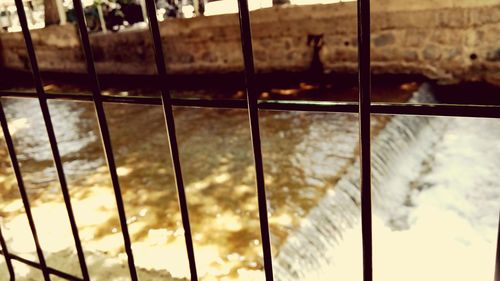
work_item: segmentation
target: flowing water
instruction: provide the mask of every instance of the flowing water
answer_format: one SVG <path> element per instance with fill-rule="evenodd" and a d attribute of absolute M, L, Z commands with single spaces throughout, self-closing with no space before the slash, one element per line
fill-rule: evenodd
<path fill-rule="evenodd" d="M 333 280 L 325 278 L 329 269 L 345 258 L 333 249 L 345 239 L 344 235 L 360 222 L 360 172 L 359 161 L 355 161 L 334 188 L 330 189 L 315 208 L 311 210 L 307 216 L 302 222 L 300 228 L 292 234 L 281 248 L 275 262 L 277 280 L 313 280 L 319 278 L 323 280 Z M 429 152 L 429 148 L 439 139 L 445 123 L 435 118 L 417 118 L 409 116 L 394 116 L 389 122 L 381 133 L 376 135 L 372 143 L 372 185 L 374 202 L 382 215 L 389 215 L 392 210 L 399 209 L 403 206 L 408 191 L 403 188 L 409 179 L 414 178 L 413 173 L 418 172 L 418 166 Z M 405 158 L 404 166 L 406 170 L 404 174 L 393 164 L 401 162 L 402 153 L 409 149 L 413 150 L 412 156 Z M 413 102 L 435 102 L 422 90 L 413 98 Z M 362 272 L 361 264 L 351 265 L 347 272 Z M 360 261 L 361 251 L 348 253 L 349 256 L 357 256 Z M 345 275 L 340 280 L 347 280 Z"/>
<path fill-rule="evenodd" d="M 450 118 L 394 116 L 372 143 L 372 188 L 374 212 L 373 218 L 374 280 L 492 280 L 495 268 L 496 236 L 500 206 L 500 186 L 493 175 L 500 171 L 498 137 L 500 133 L 500 121 L 492 119 Z M 329 280 L 362 280 L 362 242 L 360 220 L 359 163 L 355 162 L 334 188 L 329 190 L 316 207 L 312 209 L 295 232 L 290 235 L 275 259 L 276 280 L 324 281 Z M 418 95 L 413 98 L 420 102 L 436 102 Z"/>
<path fill-rule="evenodd" d="M 198 267 L 204 279 L 247 276 L 263 278 L 258 214 L 254 178 L 254 170 L 247 114 L 245 110 L 176 108 L 175 113 L 180 150 Z M 162 112 L 161 107 L 110 104 L 106 106 L 111 133 L 137 266 L 150 269 L 166 269 L 177 277 L 189 276 L 182 229 Z M 308 212 L 354 160 L 358 136 L 356 114 L 321 114 L 290 112 L 261 112 L 263 151 L 268 196 L 270 200 L 269 219 L 272 233 L 273 249 L 277 248 Z M 123 258 L 121 234 L 112 191 L 103 155 L 92 104 L 81 102 L 50 101 L 50 108 L 69 184 L 77 221 L 85 250 L 102 252 Z M 42 245 L 47 253 L 59 252 L 72 247 L 72 240 L 43 123 L 36 100 L 7 99 L 3 101 L 21 163 L 40 235 Z M 2 173 L 2 215 L 12 251 L 33 257 L 33 244 L 24 218 L 15 180 L 10 173 Z M 78 275 L 75 259 L 71 265 L 53 264 Z M 385 118 L 377 118 L 374 128 L 383 126 Z M 3 166 L 8 167 L 5 150 Z"/>
<path fill-rule="evenodd" d="M 262 144 L 275 272 L 277 280 L 332 280 L 331 275 L 340 280 L 357 280 L 347 273 L 361 273 L 361 263 L 347 261 L 345 254 L 358 257 L 362 252 L 344 245 L 361 244 L 356 226 L 359 222 L 359 166 L 357 162 L 358 122 L 356 114 L 260 111 Z M 178 108 L 174 111 L 192 228 L 197 266 L 202 280 L 264 280 L 253 162 L 246 110 Z M 136 262 L 142 280 L 155 280 L 169 273 L 178 278 L 190 277 L 164 122 L 161 107 L 151 106 L 107 104 L 106 108 Z M 127 280 L 127 270 L 113 193 L 104 159 L 92 104 L 85 102 L 49 101 L 50 108 L 68 180 L 77 222 L 93 280 Z M 422 166 L 433 153 L 433 149 L 443 136 L 448 123 L 436 118 L 396 117 L 372 116 L 373 146 L 372 150 L 375 214 L 385 228 L 398 231 L 410 228 L 413 206 L 412 190 L 424 190 L 416 179 L 422 176 Z M 37 100 L 15 99 L 2 99 L 21 163 L 42 245 L 50 266 L 79 275 L 67 218 Z M 5 150 L 0 150 L 0 197 L 0 216 L 4 218 L 2 224 L 11 251 L 36 261 L 33 244 Z M 35 272 L 17 266 L 27 280 L 38 280 Z M 427 101 L 421 96 L 415 98 L 417 102 Z M 491 203 L 490 212 L 499 204 Z"/>

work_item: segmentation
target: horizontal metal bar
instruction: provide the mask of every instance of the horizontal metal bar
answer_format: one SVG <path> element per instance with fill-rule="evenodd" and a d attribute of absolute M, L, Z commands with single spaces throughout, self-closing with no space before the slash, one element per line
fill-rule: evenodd
<path fill-rule="evenodd" d="M 389 103 L 372 103 L 370 107 L 370 112 L 374 114 L 405 115 L 447 117 L 466 117 L 489 118 L 500 118 L 500 106 L 494 105 L 473 105 L 451 104 L 423 104 Z M 352 102 L 318 101 L 276 100 L 258 100 L 258 109 L 268 110 L 289 111 L 323 112 L 358 113 L 358 102 Z M 193 99 L 180 98 L 176 98 L 172 99 L 172 106 L 230 109 L 247 109 L 247 104 L 245 100 Z M 101 96 L 101 101 L 109 103 L 135 104 L 146 105 L 162 105 L 161 97 L 135 97 Z M 62 100 L 85 101 L 93 101 L 92 96 L 83 94 L 66 94 L 46 93 L 47 99 Z M 36 93 L 26 92 L 4 91 L 0 91 L 0 97 L 31 98 L 37 98 Z"/>
<path fill-rule="evenodd" d="M 194 107 L 211 108 L 218 109 L 216 108 L 225 109 L 247 109 L 247 104 L 245 100 L 227 100 L 218 99 L 220 100 L 197 99 L 178 99 L 172 98 L 172 106 L 185 107 Z"/>
<path fill-rule="evenodd" d="M 104 102 L 115 103 L 135 104 L 152 105 L 161 105 L 161 97 L 132 97 L 110 96 L 103 95 L 99 99 Z M 53 100 L 61 100 L 84 101 L 88 101 L 92 102 L 94 100 L 92 95 L 85 94 L 71 93 L 55 93 L 45 92 L 45 98 Z M 32 92 L 14 91 L 0 91 L 0 97 L 27 98 L 37 98 L 37 94 Z"/>
<path fill-rule="evenodd" d="M 74 281 L 84 281 L 84 280 L 80 278 L 50 267 L 47 267 L 47 269 L 48 273 L 62 278 L 67 280 Z M 15 260 L 22 263 L 35 268 L 40 269 L 41 269 L 41 265 L 37 263 L 21 257 L 11 253 L 9 253 L 8 256 L 10 259 Z M 0 254 L 5 256 L 6 254 L 1 250 L 0 249 Z"/>
<path fill-rule="evenodd" d="M 427 104 L 393 103 L 371 103 L 369 109 L 371 114 L 398 115 L 429 116 L 444 117 L 466 117 L 489 118 L 500 118 L 500 106 L 494 105 L 473 105 L 451 104 Z M 354 102 L 309 101 L 288 101 L 264 100 L 259 102 L 259 109 L 278 110 L 289 110 L 315 112 L 333 112 L 358 113 L 358 103 Z"/>
<path fill-rule="evenodd" d="M 342 102 L 320 101 L 296 101 L 292 100 L 288 101 L 276 100 L 260 100 L 258 103 L 258 108 L 265 110 L 292 111 L 320 112 L 333 112 L 354 113 L 358 112 L 358 102 Z"/>
<path fill-rule="evenodd" d="M 500 106 L 478 105 L 441 104 L 409 104 L 377 103 L 371 105 L 371 113 L 379 114 L 402 115 L 431 116 L 465 117 L 492 118 L 500 118 Z"/>

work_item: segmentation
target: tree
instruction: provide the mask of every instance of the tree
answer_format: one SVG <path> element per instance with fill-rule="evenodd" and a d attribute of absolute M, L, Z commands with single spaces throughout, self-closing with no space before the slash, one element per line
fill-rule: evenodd
<path fill-rule="evenodd" d="M 272 3 L 273 6 L 277 6 L 286 4 L 290 4 L 290 0 L 273 0 Z"/>
<path fill-rule="evenodd" d="M 66 22 L 65 16 L 65 12 L 64 12 L 61 0 L 44 0 L 44 9 L 45 13 L 44 17 L 45 21 L 45 26 L 57 24 L 62 24 Z"/>

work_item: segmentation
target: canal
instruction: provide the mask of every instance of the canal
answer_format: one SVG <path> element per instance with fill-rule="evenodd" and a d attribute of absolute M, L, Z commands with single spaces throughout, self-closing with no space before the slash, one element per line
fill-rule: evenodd
<path fill-rule="evenodd" d="M 202 280 L 264 280 L 253 162 L 247 111 L 238 109 L 217 109 L 176 107 L 174 111 L 198 269 Z M 189 270 L 162 109 L 157 106 L 105 104 L 134 253 L 141 280 L 153 280 L 168 273 L 177 278 L 189 278 Z M 300 230 L 320 203 L 356 163 L 358 146 L 358 114 L 261 111 L 260 118 L 266 187 L 269 203 L 269 216 L 273 254 L 281 262 L 280 250 L 287 247 L 287 237 Z M 70 189 L 71 197 L 91 276 L 96 280 L 127 280 L 126 258 L 111 184 L 102 149 L 99 132 L 92 103 L 50 100 L 49 105 Z M 80 276 L 71 233 L 38 102 L 34 99 L 2 98 L 24 175 L 42 245 L 48 260 L 48 265 Z M 34 247 L 5 148 L 0 149 L 0 216 L 12 252 L 30 259 L 36 259 Z M 356 87 L 342 85 L 313 90 L 305 84 L 292 87 L 262 90 L 261 98 L 333 100 L 356 100 Z M 374 101 L 406 102 L 419 87 L 421 82 L 409 81 L 386 83 L 374 86 Z M 412 191 L 400 209 L 393 215 L 381 216 L 386 228 L 400 231 L 410 228 L 408 221 L 414 209 L 410 208 L 420 193 Z M 185 97 L 220 98 L 242 98 L 243 93 L 237 89 L 203 91 L 175 91 L 174 95 Z M 414 184 L 414 190 L 426 190 L 430 174 L 439 172 L 433 166 L 405 184 Z M 372 121 L 373 138 L 377 137 L 392 120 L 387 116 L 373 116 Z M 105 92 L 112 95 L 142 95 L 155 93 L 112 87 Z M 76 86 L 48 82 L 47 90 L 56 92 L 81 90 Z M 451 147 L 436 148 L 439 137 L 416 165 L 420 170 L 422 163 L 429 162 L 430 148 L 445 152 Z M 498 184 L 491 184 L 487 191 L 498 196 Z M 319 278 L 304 272 L 296 274 L 306 280 Z M 488 215 L 500 206 L 492 201 L 487 210 Z M 32 280 L 38 280 L 35 271 L 25 273 Z M 444 166 L 448 159 L 439 159 L 433 160 Z M 498 164 L 487 169 L 498 170 Z M 460 135 L 460 131 L 447 133 Z M 450 179 L 438 177 L 442 182 Z M 351 226 L 356 229 L 354 219 Z"/>

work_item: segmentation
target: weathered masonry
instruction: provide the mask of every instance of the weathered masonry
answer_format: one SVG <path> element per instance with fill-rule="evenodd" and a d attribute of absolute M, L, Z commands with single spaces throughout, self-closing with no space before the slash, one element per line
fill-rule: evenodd
<path fill-rule="evenodd" d="M 419 1 L 378 0 L 372 2 L 372 73 L 397 73 L 420 74 L 443 83 L 453 83 L 463 81 L 485 81 L 500 86 L 500 44 L 497 37 L 500 32 L 500 0 L 476 1 L 472 0 L 440 1 L 433 0 Z M 357 51 L 356 2 L 322 5 L 278 7 L 259 10 L 251 13 L 255 61 L 257 72 L 288 71 L 306 71 L 311 63 L 313 48 L 307 44 L 308 35 L 323 35 L 324 44 L 320 51 L 320 57 L 326 71 L 355 73 L 357 69 Z M 169 73 L 177 74 L 190 73 L 222 73 L 243 70 L 243 60 L 240 48 L 238 15 L 228 15 L 168 20 L 159 24 L 166 55 L 166 62 Z M 155 74 L 155 68 L 152 44 L 147 28 L 116 33 L 98 34 L 91 36 L 97 69 L 100 74 Z M 84 73 L 85 65 L 76 27 L 72 25 L 64 25 L 33 31 L 32 35 L 40 60 L 40 68 L 44 71 Z M 2 65 L 7 68 L 19 70 L 28 70 L 27 56 L 21 33 L 4 33 L 0 35 Z"/>

